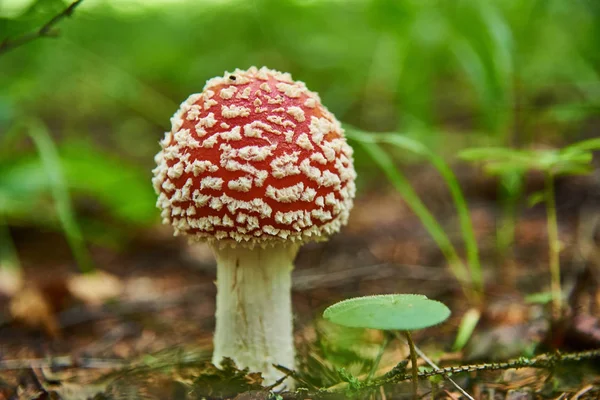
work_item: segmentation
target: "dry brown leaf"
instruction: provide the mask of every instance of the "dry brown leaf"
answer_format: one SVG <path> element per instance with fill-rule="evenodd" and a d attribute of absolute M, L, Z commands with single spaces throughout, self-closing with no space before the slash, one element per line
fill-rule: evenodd
<path fill-rule="evenodd" d="M 9 304 L 9 313 L 16 321 L 21 323 L 31 329 L 41 329 L 47 333 L 50 337 L 55 338 L 60 337 L 60 331 L 54 310 L 48 299 L 40 289 L 34 286 L 26 286 L 13 296 Z"/>
<path fill-rule="evenodd" d="M 12 297 L 23 285 L 23 281 L 22 276 L 20 269 L 10 267 L 0 264 L 0 295 L 4 295 L 8 297 Z"/>
<path fill-rule="evenodd" d="M 67 285 L 70 292 L 73 296 L 87 304 L 96 306 L 102 304 L 108 300 L 118 297 L 123 291 L 124 286 L 119 278 L 103 271 L 96 271 L 96 272 L 85 274 L 80 274 L 72 276 L 68 279 Z"/>
<path fill-rule="evenodd" d="M 95 398 L 95 396 L 102 393 L 106 390 L 107 384 L 81 384 L 75 383 L 63 382 L 59 385 L 50 385 L 45 389 L 49 392 L 53 392 L 59 395 L 62 400 L 86 400 Z"/>

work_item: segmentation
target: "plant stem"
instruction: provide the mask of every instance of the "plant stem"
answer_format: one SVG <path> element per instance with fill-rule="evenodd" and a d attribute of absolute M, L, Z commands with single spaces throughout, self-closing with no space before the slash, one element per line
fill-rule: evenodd
<path fill-rule="evenodd" d="M 284 375 L 272 365 L 279 364 L 289 369 L 294 369 L 294 353 L 291 301 L 291 274 L 298 245 L 277 245 L 272 247 L 251 249 L 240 247 L 222 246 L 215 244 L 212 248 L 217 260 L 217 276 L 216 325 L 214 339 L 213 365 L 219 366 L 224 357 L 231 358 L 239 368 L 247 368 L 252 372 L 261 372 L 267 386 L 272 384 Z M 291 380 L 286 380 L 286 389 L 292 388 Z"/>
<path fill-rule="evenodd" d="M 412 379 L 413 399 L 416 400 L 418 397 L 418 373 L 417 358 L 417 354 L 413 340 L 411 335 L 409 331 L 403 331 L 410 349 L 411 366 L 412 374 Z"/>
<path fill-rule="evenodd" d="M 496 247 L 498 264 L 507 270 L 503 275 L 504 282 L 511 287 L 515 287 L 516 275 L 516 265 L 514 261 L 513 252 L 518 200 L 522 190 L 522 178 L 520 172 L 512 172 L 500 176 L 499 193 L 500 193 L 501 213 L 496 233 Z"/>
<path fill-rule="evenodd" d="M 0 214 L 0 268 L 13 271 L 20 271 L 21 267 L 15 246 L 11 236 L 9 228 L 6 222 L 1 213 Z"/>
<path fill-rule="evenodd" d="M 560 251 L 560 243 L 559 239 L 557 217 L 555 200 L 554 177 L 551 172 L 547 172 L 545 176 L 545 194 L 547 213 L 547 225 L 549 245 L 549 264 L 551 276 L 552 310 L 554 319 L 560 318 L 562 311 L 562 300 L 561 283 L 559 255 Z"/>
<path fill-rule="evenodd" d="M 379 365 L 384 352 L 388 345 L 390 341 L 390 335 L 388 332 L 384 332 L 384 338 L 378 353 L 375 359 L 372 367 L 368 375 L 367 380 L 368 382 L 372 379 L 376 372 Z"/>
<path fill-rule="evenodd" d="M 92 261 L 88 252 L 82 232 L 76 220 L 75 213 L 57 149 L 47 128 L 41 121 L 35 120 L 30 120 L 27 126 L 29 135 L 32 139 L 38 151 L 40 158 L 48 176 L 53 198 L 55 203 L 56 211 L 69 245 L 79 268 L 82 273 L 91 273 L 95 271 Z"/>

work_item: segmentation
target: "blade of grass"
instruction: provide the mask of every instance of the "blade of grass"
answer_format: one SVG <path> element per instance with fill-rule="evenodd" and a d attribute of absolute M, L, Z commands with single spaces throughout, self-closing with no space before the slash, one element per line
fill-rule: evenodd
<path fill-rule="evenodd" d="M 397 169 L 392 160 L 385 151 L 382 150 L 378 144 L 355 131 L 348 134 L 348 137 L 357 141 L 365 150 L 384 172 L 390 181 L 403 197 L 409 206 L 421 221 L 448 261 L 450 268 L 452 272 L 460 283 L 463 290 L 468 298 L 472 299 L 477 296 L 470 290 L 470 283 L 468 270 L 458 255 L 455 249 L 442 227 L 439 223 L 426 207 L 403 174 Z"/>
<path fill-rule="evenodd" d="M 32 139 L 36 147 L 43 164 L 47 172 L 58 217 L 79 268 L 82 273 L 89 273 L 95 271 L 86 248 L 83 236 L 75 218 L 70 195 L 65 180 L 57 150 L 45 125 L 40 120 L 29 120 L 25 126 L 27 133 Z"/>
<path fill-rule="evenodd" d="M 575 151 L 589 151 L 600 150 L 600 138 L 594 138 L 592 139 L 586 140 L 570 145 L 563 149 L 564 152 Z"/>
<path fill-rule="evenodd" d="M 464 270 L 465 278 L 470 274 L 470 281 L 477 293 L 478 297 L 483 295 L 483 281 L 477 244 L 467 204 L 457 179 L 453 172 L 443 159 L 415 140 L 394 133 L 380 134 L 366 133 L 349 127 L 346 132 L 348 137 L 359 142 L 363 145 L 377 142 L 391 144 L 424 157 L 436 168 L 447 184 L 457 211 L 462 234 L 466 246 L 469 274 Z M 403 195 L 415 213 L 420 219 L 444 253 L 451 265 L 458 259 L 459 265 L 464 266 L 446 235 L 443 233 L 443 229 L 422 203 L 406 179 L 398 171 L 391 160 L 381 149 L 377 150 L 371 148 L 368 152 L 373 156 L 373 151 L 384 154 L 389 159 L 384 168 L 383 163 L 384 159 L 380 155 L 372 157 L 387 174 L 390 181 L 399 177 L 403 180 L 394 184 Z M 387 168 L 393 169 L 396 178 Z M 398 187 L 399 183 L 403 187 L 402 191 Z M 445 239 L 440 235 L 439 230 L 444 235 Z"/>
<path fill-rule="evenodd" d="M 438 171 L 447 185 L 456 208 L 463 238 L 466 248 L 468 264 L 471 276 L 472 284 L 479 293 L 483 295 L 483 280 L 477 242 L 476 241 L 475 235 L 466 200 L 455 175 L 451 169 L 442 158 L 415 140 L 395 134 L 381 134 L 382 141 L 407 149 L 411 149 L 426 158 Z"/>
<path fill-rule="evenodd" d="M 514 259 L 514 243 L 517 215 L 518 202 L 522 195 L 523 187 L 523 173 L 516 171 L 510 171 L 500 175 L 499 192 L 499 197 L 501 212 L 496 230 L 496 249 L 498 261 L 502 264 L 506 264 L 507 272 L 505 276 L 506 282 L 514 287 L 516 276 L 516 265 Z"/>
<path fill-rule="evenodd" d="M 0 269 L 3 269 L 13 271 L 13 272 L 21 270 L 21 266 L 19 260 L 8 226 L 3 216 L 0 213 Z"/>
<path fill-rule="evenodd" d="M 470 308 L 464 315 L 461 320 L 458 331 L 455 341 L 453 345 L 453 350 L 458 351 L 462 350 L 467 343 L 471 337 L 480 319 L 481 315 L 481 311 L 475 308 Z"/>
<path fill-rule="evenodd" d="M 385 350 L 387 347 L 390 341 L 391 335 L 388 334 L 388 332 L 384 332 L 384 338 L 376 357 L 371 368 L 366 380 L 368 382 L 372 380 L 378 368 Z"/>

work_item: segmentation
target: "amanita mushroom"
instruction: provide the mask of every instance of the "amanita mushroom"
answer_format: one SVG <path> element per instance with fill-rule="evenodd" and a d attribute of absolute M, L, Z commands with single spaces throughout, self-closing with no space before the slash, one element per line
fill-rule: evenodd
<path fill-rule="evenodd" d="M 213 362 L 218 366 L 224 357 L 232 358 L 238 366 L 262 373 L 266 383 L 272 383 L 282 376 L 272 363 L 294 368 L 294 350 L 291 305 L 291 272 L 299 246 L 309 241 L 322 241 L 346 224 L 355 193 L 352 151 L 345 139 L 339 121 L 322 105 L 318 95 L 308 90 L 303 82 L 293 81 L 288 73 L 253 67 L 245 71 L 239 70 L 208 80 L 202 93 L 190 95 L 171 119 L 172 128 L 161 142 L 162 149 L 156 157 L 153 182 L 164 222 L 173 225 L 176 235 L 185 235 L 193 241 L 205 241 L 209 243 L 217 259 L 217 294 Z"/>

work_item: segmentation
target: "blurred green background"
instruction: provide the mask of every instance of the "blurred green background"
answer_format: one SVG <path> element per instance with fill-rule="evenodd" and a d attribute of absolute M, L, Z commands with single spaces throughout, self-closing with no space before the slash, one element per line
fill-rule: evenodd
<path fill-rule="evenodd" d="M 59 22 L 59 37 L 41 39 L 0 55 L 0 218 L 15 226 L 41 226 L 59 230 L 63 220 L 56 206 L 55 180 L 48 178 L 49 165 L 18 124 L 32 118 L 43 123 L 55 144 L 66 190 L 72 196 L 76 217 L 86 240 L 110 246 L 123 246 L 134 233 L 159 223 L 150 178 L 159 141 L 169 126 L 169 118 L 188 94 L 201 91 L 206 80 L 225 71 L 257 65 L 291 72 L 295 79 L 305 81 L 310 89 L 319 92 L 325 105 L 343 122 L 367 131 L 395 131 L 418 140 L 451 161 L 456 151 L 473 145 L 502 145 L 524 147 L 534 144 L 557 146 L 600 135 L 600 5 L 597 0 L 324 0 L 120 1 L 84 0 L 72 17 Z M 70 3 L 58 0 L 0 1 L 0 41 L 36 30 Z M 375 169 L 363 152 L 356 153 L 359 176 Z"/>

